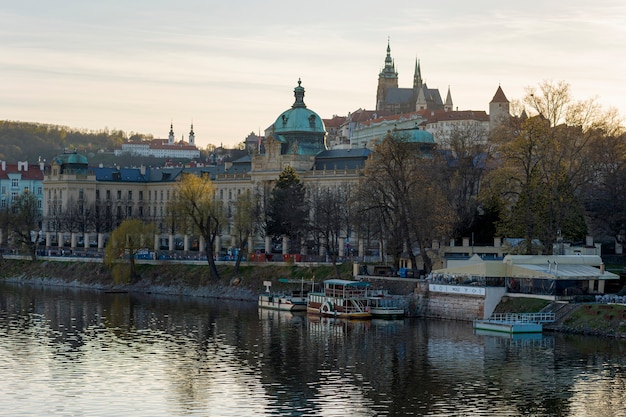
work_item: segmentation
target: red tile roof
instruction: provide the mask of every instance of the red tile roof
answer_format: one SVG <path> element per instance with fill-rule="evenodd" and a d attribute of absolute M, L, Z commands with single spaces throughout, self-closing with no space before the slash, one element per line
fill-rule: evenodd
<path fill-rule="evenodd" d="M 29 164 L 26 172 L 22 166 L 22 170 L 18 170 L 18 164 L 8 164 L 7 162 L 3 171 L 0 165 L 0 179 L 9 179 L 8 174 L 12 174 L 17 173 L 21 174 L 21 178 L 24 180 L 39 180 L 43 181 L 44 176 L 38 164 Z"/>

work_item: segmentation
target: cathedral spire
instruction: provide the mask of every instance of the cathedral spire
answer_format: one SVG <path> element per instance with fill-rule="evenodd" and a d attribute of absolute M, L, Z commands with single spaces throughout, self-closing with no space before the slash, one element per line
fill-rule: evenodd
<path fill-rule="evenodd" d="M 393 59 L 391 56 L 390 42 L 388 37 L 388 42 L 384 67 L 381 71 L 379 75 L 380 78 L 397 78 L 398 75 L 395 69 L 395 64 Z"/>
<path fill-rule="evenodd" d="M 423 81 L 421 76 L 421 72 L 419 59 L 416 58 L 415 64 L 414 79 L 413 87 L 414 89 L 418 89 L 422 87 Z"/>
<path fill-rule="evenodd" d="M 450 86 L 448 86 L 448 90 L 446 100 L 444 104 L 444 110 L 447 111 L 452 111 L 453 109 L 453 102 L 451 96 Z"/>

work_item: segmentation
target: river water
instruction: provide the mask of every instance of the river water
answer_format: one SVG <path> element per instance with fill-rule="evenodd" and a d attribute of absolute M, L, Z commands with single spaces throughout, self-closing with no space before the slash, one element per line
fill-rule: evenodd
<path fill-rule="evenodd" d="M 53 287 L 0 284 L 0 415 L 9 416 L 445 416 L 626 416 L 626 345 L 624 341 L 549 333 L 520 339 L 486 334 L 475 334 L 470 323 L 409 319 L 402 321 L 346 321 L 258 310 L 255 303 L 102 292 Z"/>

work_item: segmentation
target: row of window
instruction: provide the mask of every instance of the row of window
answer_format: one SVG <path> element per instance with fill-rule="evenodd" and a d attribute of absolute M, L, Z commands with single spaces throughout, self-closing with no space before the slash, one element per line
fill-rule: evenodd
<path fill-rule="evenodd" d="M 12 182 L 11 189 L 19 189 L 19 180 L 13 178 Z M 7 195 L 7 187 L 3 184 L 0 189 L 0 194 L 3 195 Z M 41 187 L 37 187 L 37 195 L 42 195 L 43 193 L 43 188 Z M 23 191 L 25 192 L 29 192 L 29 187 L 24 187 Z"/>
<path fill-rule="evenodd" d="M 169 200 L 170 198 L 170 190 L 148 190 L 148 201 L 156 200 L 157 200 L 160 195 L 160 201 Z M 129 190 L 125 193 L 121 190 L 116 190 L 116 196 L 117 200 L 121 200 L 123 198 L 124 194 L 128 201 L 133 201 L 133 190 Z M 53 190 L 48 190 L 48 199 L 57 199 L 57 189 Z M 105 200 L 112 200 L 112 190 L 105 190 Z M 138 190 L 138 201 L 144 201 L 144 190 Z M 82 200 L 85 198 L 83 189 L 78 189 L 78 199 Z M 95 197 L 97 201 L 101 201 L 101 195 L 100 190 L 95 190 Z M 59 190 L 58 198 L 63 199 L 63 189 Z M 28 189 L 24 190 L 28 192 Z"/>

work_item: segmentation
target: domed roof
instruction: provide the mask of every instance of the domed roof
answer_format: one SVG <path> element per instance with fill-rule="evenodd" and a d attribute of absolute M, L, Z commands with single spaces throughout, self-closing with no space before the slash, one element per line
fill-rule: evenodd
<path fill-rule="evenodd" d="M 66 152 L 56 157 L 55 157 L 54 161 L 59 165 L 70 164 L 82 164 L 87 165 L 89 160 L 83 155 L 81 155 L 74 151 L 70 152 Z"/>
<path fill-rule="evenodd" d="M 303 100 L 305 90 L 301 85 L 301 80 L 298 80 L 298 86 L 294 88 L 295 101 L 291 108 L 283 112 L 276 120 L 274 124 L 274 131 L 276 135 L 294 132 L 326 133 L 324 123 L 317 113 L 307 108 Z"/>
<path fill-rule="evenodd" d="M 273 126 L 273 135 L 276 140 L 281 143 L 281 154 L 314 155 L 326 149 L 326 133 L 324 123 L 318 114 L 313 111 L 306 108 L 303 99 L 305 90 L 301 85 L 301 81 L 298 79 L 298 86 L 294 88 L 295 101 L 291 108 L 283 112 L 276 120 Z"/>

